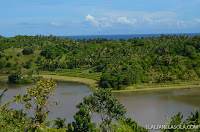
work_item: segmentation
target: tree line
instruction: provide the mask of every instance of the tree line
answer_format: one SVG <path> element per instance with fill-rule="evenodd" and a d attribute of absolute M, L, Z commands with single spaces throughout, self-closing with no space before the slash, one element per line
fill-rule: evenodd
<path fill-rule="evenodd" d="M 66 70 L 73 69 L 89 70 L 90 73 L 102 73 L 98 81 L 100 87 L 105 88 L 112 88 L 116 90 L 123 89 L 130 85 L 141 83 L 156 83 L 177 80 L 182 80 L 199 79 L 200 75 L 200 53 L 200 36 L 191 37 L 184 35 L 180 36 L 174 35 L 162 35 L 161 37 L 137 38 L 126 40 L 121 39 L 119 40 L 107 40 L 102 38 L 85 40 L 75 40 L 68 38 L 62 38 L 51 35 L 47 36 L 38 35 L 36 36 L 18 36 L 11 38 L 0 37 L 0 72 L 9 67 L 15 69 L 22 67 L 30 70 L 35 64 L 37 69 L 54 71 L 60 69 Z M 15 60 L 24 55 L 33 53 L 38 50 L 40 53 L 35 61 L 28 60 L 22 64 L 20 64 Z M 20 48 L 24 51 L 16 57 L 17 56 L 6 56 L 5 51 L 12 48 Z"/>

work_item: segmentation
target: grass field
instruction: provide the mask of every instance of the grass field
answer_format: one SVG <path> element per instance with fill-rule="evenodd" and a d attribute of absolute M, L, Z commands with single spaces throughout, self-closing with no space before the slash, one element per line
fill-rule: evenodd
<path fill-rule="evenodd" d="M 91 79 L 76 77 L 62 76 L 56 75 L 39 75 L 46 79 L 48 79 L 52 78 L 54 80 L 63 81 L 70 82 L 74 82 L 86 84 L 92 91 L 98 88 L 98 86 L 97 81 Z"/>
<path fill-rule="evenodd" d="M 76 77 L 85 78 L 92 79 L 97 81 L 99 80 L 102 73 L 93 73 L 95 72 L 91 73 L 90 72 L 89 73 L 90 69 L 80 69 L 76 68 L 78 69 L 66 69 L 68 70 L 64 69 L 59 69 L 55 71 L 40 71 L 40 74 L 45 75 L 54 75 L 67 76 Z"/>
<path fill-rule="evenodd" d="M 176 81 L 172 82 L 160 83 L 155 83 L 149 84 L 149 83 L 144 84 L 134 85 L 128 87 L 124 90 L 115 90 L 112 92 L 131 92 L 146 91 L 161 90 L 166 90 L 181 89 L 196 88 L 200 88 L 200 81 L 198 80 L 194 81 Z"/>

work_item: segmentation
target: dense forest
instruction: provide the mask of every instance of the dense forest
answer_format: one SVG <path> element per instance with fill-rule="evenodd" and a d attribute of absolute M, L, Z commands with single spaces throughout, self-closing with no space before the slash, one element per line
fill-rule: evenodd
<path fill-rule="evenodd" d="M 82 73 L 80 74 L 73 74 L 71 75 L 89 78 L 97 80 L 100 87 L 105 88 L 112 88 L 116 90 L 124 89 L 128 86 L 143 83 L 155 83 L 178 80 L 194 80 L 199 79 L 200 75 L 200 36 L 191 37 L 184 35 L 180 36 L 174 35 L 173 36 L 167 35 L 162 35 L 161 37 L 137 38 L 126 40 L 121 39 L 119 40 L 109 40 L 98 38 L 99 39 L 81 40 L 75 40 L 68 38 L 62 38 L 51 35 L 47 36 L 38 35 L 36 36 L 18 36 L 10 38 L 6 38 L 0 35 L 0 73 L 9 74 L 18 74 L 13 78 L 18 79 L 25 74 L 31 75 L 32 74 L 38 74 L 42 71 L 58 72 L 63 73 L 71 71 L 75 73 Z"/>

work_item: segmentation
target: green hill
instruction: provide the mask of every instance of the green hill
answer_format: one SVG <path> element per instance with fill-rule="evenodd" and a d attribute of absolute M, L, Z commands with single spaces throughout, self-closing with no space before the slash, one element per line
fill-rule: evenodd
<path fill-rule="evenodd" d="M 25 74 L 34 71 L 33 74 L 50 74 L 88 78 L 97 80 L 100 87 L 105 88 L 112 88 L 116 90 L 125 89 L 136 84 L 146 84 L 172 82 L 178 80 L 178 81 L 189 80 L 199 80 L 200 74 L 200 36 L 189 37 L 185 35 L 181 36 L 173 36 L 167 35 L 167 36 L 144 38 L 140 39 L 136 38 L 127 40 L 116 40 L 118 41 L 102 39 L 79 40 L 77 41 L 67 38 L 61 38 L 50 35 L 51 36 L 44 36 L 39 35 L 35 36 L 18 36 L 11 38 L 0 37 L 0 74 L 10 74 L 15 72 L 20 69 Z"/>

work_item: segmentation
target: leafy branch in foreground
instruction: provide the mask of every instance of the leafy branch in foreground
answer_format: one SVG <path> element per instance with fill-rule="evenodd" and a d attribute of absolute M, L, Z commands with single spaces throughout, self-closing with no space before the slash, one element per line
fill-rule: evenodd
<path fill-rule="evenodd" d="M 125 117 L 126 110 L 122 104 L 117 100 L 117 98 L 112 95 L 111 89 L 100 89 L 96 91 L 92 94 L 84 98 L 83 102 L 76 106 L 80 108 L 74 116 L 74 121 L 66 126 L 65 119 L 57 118 L 57 120 L 49 121 L 45 120 L 50 108 L 53 103 L 58 104 L 57 102 L 52 102 L 51 95 L 54 95 L 54 90 L 57 86 L 51 78 L 50 80 L 42 81 L 38 82 L 36 86 L 31 88 L 27 88 L 27 93 L 24 95 L 17 94 L 14 98 L 15 103 L 19 102 L 24 103 L 26 111 L 33 110 L 34 116 L 30 117 L 27 117 L 25 112 L 24 114 L 22 110 L 9 109 L 5 107 L 12 101 L 6 103 L 0 107 L 0 131 L 34 131 L 38 132 L 49 131 L 56 131 L 65 132 L 63 131 L 72 132 L 101 132 L 99 131 L 106 132 L 112 132 L 110 131 L 119 132 L 126 131 L 135 132 L 139 131 L 144 132 L 148 131 L 140 126 L 134 121 L 130 118 Z M 101 123 L 97 124 L 92 121 L 92 114 L 94 113 L 100 116 Z M 112 122 L 115 119 L 116 124 Z"/>
<path fill-rule="evenodd" d="M 90 96 L 84 98 L 83 102 L 76 106 L 80 109 L 82 108 L 86 108 L 89 112 L 91 116 L 93 111 L 94 114 L 95 113 L 99 114 L 101 119 L 101 126 L 103 130 L 110 129 L 109 127 L 112 122 L 112 120 L 116 120 L 124 119 L 125 117 L 126 110 L 122 104 L 112 95 L 111 89 L 100 89 L 96 91 L 91 95 L 88 95 Z"/>
<path fill-rule="evenodd" d="M 167 122 L 167 125 L 172 126 L 180 126 L 185 129 L 166 129 L 162 131 L 165 132 L 199 132 L 200 130 L 200 110 L 197 110 L 197 108 L 193 114 L 191 111 L 191 116 L 186 116 L 185 120 L 182 115 L 180 111 L 176 116 L 175 114 L 172 118 L 171 116 L 171 120 L 168 124 Z M 198 128 L 191 129 L 187 129 L 187 126 L 194 126 Z"/>
<path fill-rule="evenodd" d="M 49 110 L 51 107 L 53 103 L 57 105 L 59 104 L 56 102 L 52 102 L 50 97 L 52 96 L 50 95 L 54 95 L 54 90 L 57 86 L 57 85 L 51 78 L 50 80 L 40 81 L 39 81 L 35 87 L 30 88 L 26 88 L 28 92 L 24 95 L 18 94 L 15 96 L 13 97 L 15 98 L 14 100 L 16 103 L 19 102 L 23 103 L 25 105 L 25 109 L 27 109 L 27 111 L 32 110 L 34 110 L 34 114 L 32 122 L 33 126 L 33 128 L 35 128 L 44 121 L 47 115 L 50 111 Z"/>
<path fill-rule="evenodd" d="M 5 93 L 8 89 L 3 89 L 5 90 L 1 93 L 0 98 L 0 105 L 1 103 L 2 97 L 3 97 Z"/>
<path fill-rule="evenodd" d="M 100 132 L 98 131 L 105 132 L 124 132 L 122 131 L 131 132 L 138 132 L 138 131 L 142 132 L 146 132 L 149 131 L 140 126 L 134 121 L 130 118 L 127 118 L 125 115 L 126 111 L 125 107 L 121 104 L 117 98 L 112 95 L 111 89 L 99 89 L 95 91 L 90 95 L 89 96 L 84 98 L 82 102 L 77 105 L 77 108 L 79 108 L 79 110 L 74 116 L 75 121 L 70 124 L 68 124 L 68 131 L 73 132 L 80 132 L 84 131 L 91 132 Z M 94 123 L 91 119 L 93 114 L 98 115 L 100 118 L 101 123 L 99 124 Z M 114 120 L 117 123 L 113 123 Z"/>

